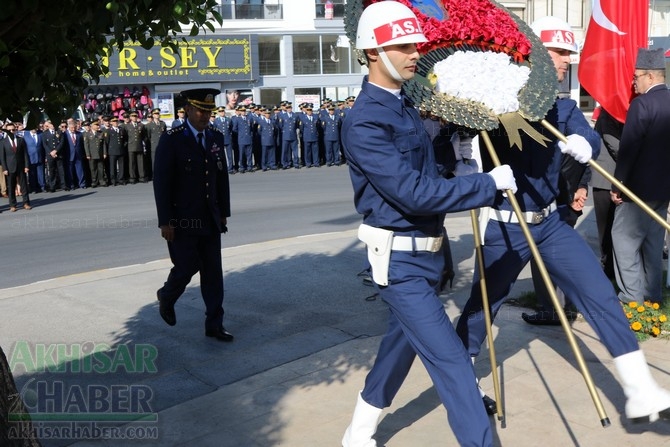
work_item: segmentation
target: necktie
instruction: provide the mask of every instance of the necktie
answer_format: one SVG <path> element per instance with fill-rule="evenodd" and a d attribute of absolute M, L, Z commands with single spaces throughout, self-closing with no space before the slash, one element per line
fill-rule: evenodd
<path fill-rule="evenodd" d="M 13 152 L 16 152 L 16 144 L 15 139 L 14 139 L 10 137 L 10 139 L 12 147 Z"/>
<path fill-rule="evenodd" d="M 312 116 L 310 116 L 312 115 L 308 116 L 310 123 L 312 120 Z"/>
<path fill-rule="evenodd" d="M 71 133 L 71 137 L 73 144 L 76 144 L 76 137 L 74 133 Z"/>
<path fill-rule="evenodd" d="M 205 149 L 204 146 L 203 142 L 204 136 L 202 132 L 199 132 L 197 135 L 197 140 L 198 144 L 203 150 Z"/>

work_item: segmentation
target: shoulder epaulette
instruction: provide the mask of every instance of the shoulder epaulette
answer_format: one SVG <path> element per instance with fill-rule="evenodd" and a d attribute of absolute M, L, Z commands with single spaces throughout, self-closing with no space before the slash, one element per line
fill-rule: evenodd
<path fill-rule="evenodd" d="M 168 135 L 175 134 L 180 132 L 184 132 L 186 128 L 186 126 L 182 125 L 175 128 L 168 129 L 167 132 Z"/>

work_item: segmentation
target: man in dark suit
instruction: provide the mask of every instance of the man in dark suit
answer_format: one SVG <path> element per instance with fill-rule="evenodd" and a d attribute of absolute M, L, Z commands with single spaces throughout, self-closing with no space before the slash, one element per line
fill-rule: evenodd
<path fill-rule="evenodd" d="M 10 211 L 15 212 L 17 208 L 16 191 L 17 183 L 20 188 L 22 195 L 23 207 L 27 210 L 31 209 L 28 190 L 27 177 L 26 175 L 29 171 L 29 159 L 24 139 L 15 135 L 15 125 L 11 122 L 6 124 L 5 129 L 6 136 L 0 142 L 0 163 L 4 168 L 3 174 L 7 176 L 7 186 L 9 199 Z"/>
<path fill-rule="evenodd" d="M 64 190 L 69 190 L 68 183 L 66 180 L 64 167 L 65 159 L 65 149 L 62 134 L 60 130 L 56 130 L 53 124 L 50 120 L 46 120 L 44 126 L 44 131 L 42 134 L 42 146 L 44 150 L 47 164 L 48 175 L 47 188 L 49 192 L 55 192 L 58 186 Z"/>
<path fill-rule="evenodd" d="M 119 121 L 117 117 L 110 118 L 110 128 L 106 129 L 104 139 L 109 162 L 109 182 L 113 187 L 118 184 L 125 185 L 125 170 L 124 166 L 125 146 L 127 137 L 125 129 L 119 126 Z"/>
<path fill-rule="evenodd" d="M 74 189 L 78 187 L 86 189 L 86 180 L 84 172 L 83 161 L 85 158 L 85 152 L 82 133 L 76 129 L 76 121 L 73 119 L 68 119 L 67 124 L 67 130 L 64 134 L 64 144 L 69 149 L 68 168 L 70 183 L 69 188 Z"/>
<path fill-rule="evenodd" d="M 655 50 L 639 49 L 633 79 L 634 89 L 640 95 L 631 101 L 621 137 L 614 176 L 624 184 L 661 217 L 666 218 L 670 196 L 670 151 L 667 146 L 670 139 L 670 92 L 665 82 L 665 63 L 664 50 L 660 48 Z M 665 230 L 638 206 L 613 186 L 611 196 L 617 206 L 612 227 L 612 236 L 616 279 L 620 290 L 619 297 L 621 301 L 627 302 L 648 300 L 657 303 L 662 303 L 662 252 Z"/>
<path fill-rule="evenodd" d="M 215 106 L 215 98 L 221 91 L 214 89 L 195 89 L 182 92 L 187 101 L 185 108 L 187 120 L 182 126 L 169 130 L 161 137 L 156 154 L 153 186 L 161 235 L 167 242 L 173 267 L 164 285 L 157 292 L 160 315 L 168 325 L 176 325 L 176 316 L 174 306 L 195 273 L 200 272 L 200 288 L 206 309 L 205 335 L 226 342 L 233 341 L 233 337 L 223 326 L 223 299 L 224 295 L 221 253 L 221 233 L 226 231 L 227 218 L 230 214 L 230 194 L 223 135 L 209 125 L 210 115 Z"/>

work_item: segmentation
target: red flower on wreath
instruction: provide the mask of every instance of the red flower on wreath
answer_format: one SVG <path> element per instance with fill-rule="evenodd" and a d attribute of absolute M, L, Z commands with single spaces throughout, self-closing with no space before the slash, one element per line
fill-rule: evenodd
<path fill-rule="evenodd" d="M 417 4 L 423 1 L 401 0 L 396 0 L 412 9 L 423 26 L 423 30 L 428 42 L 417 44 L 418 52 L 426 53 L 437 48 L 453 46 L 460 47 L 465 45 L 476 46 L 484 50 L 507 53 L 518 63 L 527 60 L 531 52 L 531 44 L 525 34 L 520 31 L 513 18 L 505 11 L 488 0 L 433 0 L 432 3 L 441 3 L 448 14 L 447 20 L 440 20 L 434 17 L 430 17 L 417 8 Z M 374 3 L 378 0 L 365 3 Z"/>

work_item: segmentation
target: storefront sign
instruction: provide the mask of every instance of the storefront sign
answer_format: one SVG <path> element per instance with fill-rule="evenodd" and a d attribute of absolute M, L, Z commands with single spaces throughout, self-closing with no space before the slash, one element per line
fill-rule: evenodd
<path fill-rule="evenodd" d="M 180 42 L 176 51 L 168 47 L 162 47 L 157 43 L 151 50 L 146 50 L 137 43 L 126 42 L 123 49 L 115 52 L 103 61 L 109 68 L 109 74 L 100 80 L 100 84 L 133 84 L 224 81 L 254 80 L 258 78 L 258 50 L 257 35 L 238 36 L 186 37 L 186 42 Z"/>

